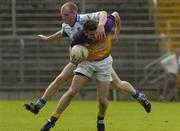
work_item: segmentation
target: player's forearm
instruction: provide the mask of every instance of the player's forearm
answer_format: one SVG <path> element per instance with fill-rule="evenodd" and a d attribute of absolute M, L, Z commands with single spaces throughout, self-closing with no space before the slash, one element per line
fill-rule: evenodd
<path fill-rule="evenodd" d="M 98 16 L 99 20 L 99 24 L 97 25 L 102 26 L 103 26 L 103 28 L 107 20 L 107 12 L 105 11 L 100 11 Z"/>
<path fill-rule="evenodd" d="M 60 31 L 59 31 L 55 33 L 49 36 L 48 36 L 46 40 L 49 41 L 53 41 L 58 40 L 62 38 L 62 34 L 61 36 Z"/>

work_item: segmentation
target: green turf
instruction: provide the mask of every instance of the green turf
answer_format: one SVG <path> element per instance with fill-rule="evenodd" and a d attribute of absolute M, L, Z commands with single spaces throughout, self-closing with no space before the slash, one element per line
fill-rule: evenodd
<path fill-rule="evenodd" d="M 136 102 L 110 102 L 106 118 L 106 131 L 180 131 L 180 103 L 164 103 L 152 102 L 152 112 L 149 114 L 145 113 L 144 109 Z M 47 104 L 38 115 L 34 115 L 31 113 L 26 111 L 23 106 L 24 103 L 30 101 L 0 101 L 0 131 L 39 131 L 41 127 L 46 121 L 46 119 L 50 116 L 56 105 L 58 101 L 51 101 L 47 103 Z M 64 113 L 56 124 L 52 131 L 96 131 L 96 123 L 97 105 L 97 101 L 73 101 L 68 109 Z"/>

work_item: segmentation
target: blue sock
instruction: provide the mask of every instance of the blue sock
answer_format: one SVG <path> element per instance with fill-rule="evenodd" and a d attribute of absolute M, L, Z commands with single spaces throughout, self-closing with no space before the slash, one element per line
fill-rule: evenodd
<path fill-rule="evenodd" d="M 39 98 L 37 102 L 36 103 L 36 104 L 40 110 L 46 103 L 46 101 L 41 98 Z"/>
<path fill-rule="evenodd" d="M 133 96 L 132 94 L 133 98 L 138 99 L 140 95 L 140 93 L 137 89 L 136 92 Z"/>

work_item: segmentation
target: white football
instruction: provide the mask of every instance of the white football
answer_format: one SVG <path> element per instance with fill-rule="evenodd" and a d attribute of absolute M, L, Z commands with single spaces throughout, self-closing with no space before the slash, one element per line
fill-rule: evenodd
<path fill-rule="evenodd" d="M 88 49 L 84 46 L 80 45 L 76 45 L 72 47 L 71 51 L 71 55 L 75 57 L 77 59 L 85 58 L 86 59 L 87 58 L 89 53 Z"/>

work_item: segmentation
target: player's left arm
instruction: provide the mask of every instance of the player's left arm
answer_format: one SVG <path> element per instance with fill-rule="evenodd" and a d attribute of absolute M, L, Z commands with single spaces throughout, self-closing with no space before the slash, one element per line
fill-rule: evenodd
<path fill-rule="evenodd" d="M 115 18 L 115 30 L 114 34 L 116 42 L 118 42 L 120 35 L 121 21 L 120 16 L 118 12 L 113 12 L 112 14 Z"/>
<path fill-rule="evenodd" d="M 105 31 L 104 27 L 106 23 L 107 19 L 107 12 L 105 11 L 99 11 L 98 14 L 99 24 L 98 22 L 97 35 L 99 40 L 101 40 L 105 37 L 104 34 L 105 36 Z"/>

